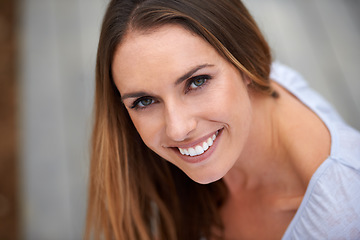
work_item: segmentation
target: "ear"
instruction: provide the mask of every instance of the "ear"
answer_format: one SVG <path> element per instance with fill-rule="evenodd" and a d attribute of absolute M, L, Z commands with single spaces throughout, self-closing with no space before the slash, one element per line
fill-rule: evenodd
<path fill-rule="evenodd" d="M 250 86 L 252 82 L 252 81 L 249 76 L 243 73 L 242 72 L 242 76 L 244 83 L 248 86 Z"/>

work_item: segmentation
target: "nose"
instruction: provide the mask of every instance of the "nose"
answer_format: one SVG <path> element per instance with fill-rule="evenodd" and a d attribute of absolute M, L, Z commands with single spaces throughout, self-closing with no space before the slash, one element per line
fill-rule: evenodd
<path fill-rule="evenodd" d="M 166 109 L 165 119 L 166 129 L 166 133 L 169 138 L 174 141 L 182 141 L 189 137 L 190 133 L 195 129 L 196 129 L 197 123 L 196 118 L 187 107 L 178 105 L 175 107 L 169 107 L 169 105 Z"/>

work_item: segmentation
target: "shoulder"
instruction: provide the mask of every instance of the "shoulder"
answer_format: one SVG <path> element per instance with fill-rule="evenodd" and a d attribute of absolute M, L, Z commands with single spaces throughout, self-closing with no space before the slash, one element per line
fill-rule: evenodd
<path fill-rule="evenodd" d="M 331 154 L 316 171 L 312 177 L 302 202 L 294 218 L 290 224 L 283 238 L 286 239 L 360 239 L 360 133 L 346 124 L 331 105 L 316 92 L 309 87 L 307 83 L 300 74 L 288 67 L 275 62 L 272 66 L 271 79 L 277 82 L 285 88 L 316 114 L 325 124 L 330 131 L 331 139 Z"/>
<path fill-rule="evenodd" d="M 335 131 L 333 139 L 334 143 L 334 149 L 332 153 L 334 159 L 345 165 L 355 169 L 359 172 L 360 170 L 360 133 L 348 125 L 341 123 L 334 125 Z"/>
<path fill-rule="evenodd" d="M 302 203 L 288 229 L 285 234 L 283 239 L 338 239 L 342 238 L 347 239 L 360 239 L 360 136 L 359 132 L 343 124 L 339 124 L 332 129 L 337 133 L 332 133 L 334 147 L 330 156 L 319 168 L 312 177 Z"/>

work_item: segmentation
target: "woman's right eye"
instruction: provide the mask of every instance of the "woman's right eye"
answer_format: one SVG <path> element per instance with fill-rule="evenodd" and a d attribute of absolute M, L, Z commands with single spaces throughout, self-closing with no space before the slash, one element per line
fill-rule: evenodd
<path fill-rule="evenodd" d="M 144 97 L 137 99 L 133 104 L 131 107 L 131 108 L 136 109 L 143 109 L 154 103 L 154 100 L 151 98 L 147 97 Z"/>

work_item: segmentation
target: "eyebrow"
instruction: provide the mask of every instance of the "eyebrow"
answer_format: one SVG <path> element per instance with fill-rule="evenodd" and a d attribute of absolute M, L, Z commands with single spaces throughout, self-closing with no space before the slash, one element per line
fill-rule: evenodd
<path fill-rule="evenodd" d="M 192 69 L 176 80 L 175 85 L 179 85 L 180 84 L 184 81 L 189 78 L 195 73 L 201 69 L 207 67 L 212 66 L 214 65 L 208 64 L 203 64 L 198 66 L 197 66 Z"/>
<path fill-rule="evenodd" d="M 131 98 L 136 98 L 148 95 L 146 92 L 136 92 L 132 93 L 124 94 L 125 95 L 121 96 L 121 101 L 124 101 L 124 99 Z"/>
<path fill-rule="evenodd" d="M 193 68 L 189 71 L 180 77 L 176 80 L 175 85 L 179 85 L 180 84 L 184 81 L 189 78 L 195 73 L 201 69 L 208 67 L 215 66 L 211 64 L 201 64 L 203 65 L 199 65 Z M 121 96 L 121 100 L 123 101 L 128 98 L 136 98 L 149 95 L 148 93 L 144 92 L 135 92 L 131 93 L 128 93 Z"/>

